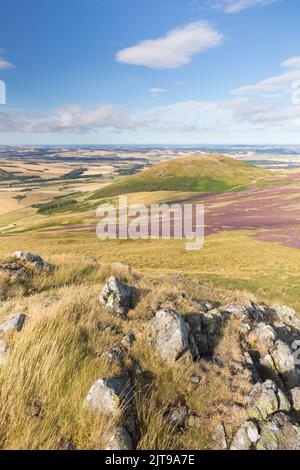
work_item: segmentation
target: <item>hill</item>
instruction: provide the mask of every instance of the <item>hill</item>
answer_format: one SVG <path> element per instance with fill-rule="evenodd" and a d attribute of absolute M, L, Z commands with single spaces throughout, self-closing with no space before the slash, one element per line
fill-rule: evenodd
<path fill-rule="evenodd" d="M 229 191 L 246 189 L 252 183 L 261 178 L 265 178 L 269 173 L 268 171 L 234 159 L 220 155 L 210 155 L 208 156 L 197 156 L 185 157 L 160 163 L 137 174 L 122 178 L 110 185 L 95 192 L 91 197 L 93 199 L 104 197 L 112 197 L 121 194 L 140 192 L 163 191 L 177 191 L 211 193 L 221 193 Z"/>

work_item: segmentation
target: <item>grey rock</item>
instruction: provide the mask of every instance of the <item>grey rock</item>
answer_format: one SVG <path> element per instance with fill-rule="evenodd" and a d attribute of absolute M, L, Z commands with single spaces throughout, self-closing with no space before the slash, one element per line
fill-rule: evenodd
<path fill-rule="evenodd" d="M 291 407 L 289 401 L 285 395 L 277 386 L 272 380 L 268 380 L 263 383 L 258 383 L 254 385 L 250 393 L 250 400 L 248 408 L 248 414 L 250 418 L 259 421 L 264 421 L 270 416 L 274 414 L 279 411 L 289 412 Z"/>
<path fill-rule="evenodd" d="M 128 431 L 123 427 L 118 427 L 111 437 L 107 446 L 106 450 L 115 451 L 127 451 L 134 450 L 133 442 L 131 437 Z"/>
<path fill-rule="evenodd" d="M 16 251 L 16 252 L 12 254 L 12 257 L 18 260 L 24 261 L 33 264 L 36 268 L 47 271 L 48 272 L 52 272 L 55 268 L 55 266 L 49 263 L 45 262 L 43 258 L 41 256 L 28 253 L 20 251 Z"/>
<path fill-rule="evenodd" d="M 281 305 L 273 305 L 272 308 L 276 315 L 279 320 L 286 325 L 291 326 L 293 326 L 295 320 L 297 319 L 296 312 L 293 308 L 287 306 Z"/>
<path fill-rule="evenodd" d="M 198 385 L 200 382 L 200 377 L 196 375 L 192 375 L 190 380 L 192 381 L 190 382 L 196 385 Z"/>
<path fill-rule="evenodd" d="M 243 423 L 237 431 L 232 442 L 230 449 L 231 450 L 239 451 L 244 450 L 250 450 L 254 449 L 257 442 L 260 436 L 259 431 L 255 423 L 251 421 L 246 421 L 248 422 Z"/>
<path fill-rule="evenodd" d="M 27 278 L 29 274 L 25 267 L 18 265 L 20 264 L 14 263 L 3 263 L 5 264 L 0 264 L 0 271 L 1 271 L 11 276 L 19 279 L 23 279 Z"/>
<path fill-rule="evenodd" d="M 110 277 L 99 296 L 99 300 L 102 305 L 106 306 L 107 309 L 114 314 L 122 318 L 126 318 L 131 305 L 133 292 L 133 288 L 122 281 L 118 278 L 114 276 Z"/>
<path fill-rule="evenodd" d="M 230 316 L 240 319 L 243 318 L 245 319 L 246 317 L 246 310 L 244 305 L 243 304 L 235 303 L 231 303 L 221 308 L 221 311 L 225 313 L 230 314 Z"/>
<path fill-rule="evenodd" d="M 104 328 L 104 331 L 108 333 L 117 334 L 118 332 L 118 327 L 115 325 L 108 325 L 108 326 Z"/>
<path fill-rule="evenodd" d="M 129 332 L 121 341 L 121 343 L 125 348 L 130 349 L 132 346 L 135 340 L 135 337 L 133 333 L 131 332 Z"/>
<path fill-rule="evenodd" d="M 276 334 L 274 330 L 271 326 L 262 322 L 257 325 L 257 326 L 253 332 L 256 338 L 257 342 L 267 346 L 273 346 L 275 342 L 277 338 L 276 339 Z"/>
<path fill-rule="evenodd" d="M 7 346 L 5 341 L 4 340 L 0 340 L 0 364 L 4 364 L 6 360 L 6 354 Z"/>
<path fill-rule="evenodd" d="M 213 436 L 212 436 L 214 443 L 214 450 L 227 450 L 228 446 L 226 434 L 224 426 L 221 422 L 220 424 L 216 425 L 213 430 Z"/>
<path fill-rule="evenodd" d="M 86 398 L 88 406 L 95 411 L 112 414 L 114 416 L 118 416 L 123 410 L 125 408 L 129 406 L 131 402 L 133 389 L 131 381 L 128 377 L 114 377 L 112 378 L 103 378 L 98 380 L 90 389 Z"/>
<path fill-rule="evenodd" d="M 162 309 L 157 312 L 155 317 L 152 322 L 152 335 L 154 336 L 158 353 L 166 362 L 173 363 L 179 359 L 185 352 L 189 351 L 189 326 L 184 321 L 180 315 L 178 315 L 176 311 L 169 309 Z"/>
<path fill-rule="evenodd" d="M 261 435 L 256 447 L 257 450 L 300 450 L 300 427 L 292 422 L 291 418 L 284 413 L 280 412 L 273 416 L 271 420 L 266 422 L 262 425 L 260 433 Z"/>
<path fill-rule="evenodd" d="M 167 416 L 167 420 L 170 425 L 175 428 L 182 428 L 188 415 L 188 410 L 187 406 L 180 406 L 174 408 L 170 410 Z"/>
<path fill-rule="evenodd" d="M 105 355 L 107 360 L 109 364 L 117 364 L 122 365 L 125 358 L 125 355 L 123 350 L 119 347 L 112 347 Z"/>
<path fill-rule="evenodd" d="M 263 305 L 259 305 L 251 301 L 246 301 L 244 305 L 246 310 L 248 319 L 254 321 L 267 321 L 270 317 L 270 313 L 269 309 L 265 306 Z"/>
<path fill-rule="evenodd" d="M 288 345 L 283 342 L 279 340 L 275 343 L 274 349 L 270 352 L 274 366 L 273 365 L 273 369 L 283 380 L 289 389 L 293 388 L 298 385 L 298 375 L 295 363 L 294 357 L 291 350 Z"/>
<path fill-rule="evenodd" d="M 290 391 L 291 395 L 292 406 L 294 410 L 298 413 L 300 413 L 300 387 L 296 387 Z"/>
<path fill-rule="evenodd" d="M 11 331 L 21 331 L 27 318 L 26 314 L 20 313 L 22 314 L 17 314 L 13 316 L 0 325 L 0 334 L 3 333 L 7 333 Z"/>

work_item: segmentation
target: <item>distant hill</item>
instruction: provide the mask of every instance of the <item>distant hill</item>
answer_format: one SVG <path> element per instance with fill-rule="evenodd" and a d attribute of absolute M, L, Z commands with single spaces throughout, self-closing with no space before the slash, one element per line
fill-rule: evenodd
<path fill-rule="evenodd" d="M 122 178 L 108 186 L 97 191 L 91 196 L 91 199 L 116 196 L 122 194 L 138 192 L 165 191 L 198 192 L 205 193 L 220 193 L 229 191 L 246 189 L 250 184 L 258 179 L 266 177 L 269 173 L 268 170 L 262 169 L 235 159 L 219 155 L 208 155 L 206 156 L 198 156 L 184 157 L 164 162 L 136 174 Z"/>

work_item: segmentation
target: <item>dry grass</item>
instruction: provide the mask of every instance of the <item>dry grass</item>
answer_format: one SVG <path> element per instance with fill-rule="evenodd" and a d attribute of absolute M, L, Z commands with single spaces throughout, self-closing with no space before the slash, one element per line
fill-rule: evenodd
<path fill-rule="evenodd" d="M 227 425 L 230 433 L 232 423 L 239 423 L 242 418 L 241 407 L 249 386 L 249 379 L 243 371 L 235 371 L 232 364 L 242 362 L 237 325 L 227 324 L 216 350 L 216 356 L 221 366 L 203 360 L 194 363 L 180 362 L 170 369 L 161 361 L 149 339 L 149 322 L 159 307 L 173 307 L 184 315 L 195 312 L 194 300 L 210 299 L 220 304 L 244 298 L 245 294 L 213 288 L 198 281 L 189 279 L 175 279 L 171 276 L 151 277 L 139 276 L 124 265 L 103 263 L 85 256 L 57 255 L 48 259 L 58 266 L 53 274 L 42 273 L 34 270 L 26 285 L 19 286 L 18 281 L 14 280 L 5 300 L 0 304 L 0 321 L 15 313 L 24 312 L 29 316 L 22 332 L 10 334 L 7 362 L 0 367 L 0 445 L 2 449 L 56 449 L 73 446 L 79 449 L 100 449 L 105 447 L 114 423 L 110 417 L 92 414 L 84 405 L 86 394 L 97 378 L 121 374 L 120 366 L 108 364 L 103 355 L 111 347 L 120 345 L 123 336 L 131 330 L 137 339 L 125 357 L 125 366 L 135 382 L 137 419 L 140 432 L 139 449 L 205 449 L 213 447 L 211 433 L 214 424 L 222 419 Z M 98 295 L 104 283 L 113 273 L 140 289 L 136 307 L 130 313 L 127 322 L 118 319 L 103 309 L 98 301 Z M 165 415 L 171 407 L 186 404 L 196 418 L 196 425 L 180 432 L 173 429 L 166 422 Z M 113 323 L 119 328 L 116 334 L 105 332 L 103 328 Z M 197 386 L 191 382 L 191 376 L 197 374 L 202 379 Z M 144 373 L 136 375 L 133 369 L 137 363 Z M 232 403 L 239 403 L 238 410 L 232 410 Z M 3 277 L 2 289 L 8 279 Z"/>

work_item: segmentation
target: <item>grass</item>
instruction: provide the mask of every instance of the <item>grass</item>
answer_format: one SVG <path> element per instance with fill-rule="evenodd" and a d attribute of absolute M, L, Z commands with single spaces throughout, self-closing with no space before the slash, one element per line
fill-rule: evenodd
<path fill-rule="evenodd" d="M 222 384 L 219 376 L 220 372 L 212 368 L 199 385 L 192 385 L 190 379 L 192 374 L 201 373 L 201 368 L 206 367 L 205 362 L 188 364 L 180 363 L 170 369 L 161 361 L 152 345 L 148 341 L 150 321 L 159 305 L 172 305 L 184 315 L 193 311 L 192 301 L 196 298 L 213 298 L 221 302 L 227 302 L 243 298 L 235 293 L 203 286 L 199 281 L 180 281 L 176 283 L 168 276 L 158 281 L 156 277 L 138 276 L 119 264 L 100 264 L 83 256 L 57 255 L 50 258 L 59 268 L 51 275 L 33 270 L 22 293 L 14 289 L 4 297 L 0 307 L 0 322 L 17 312 L 24 312 L 29 317 L 22 331 L 10 334 L 7 362 L 0 367 L 0 448 L 5 449 L 58 449 L 72 446 L 78 449 L 104 449 L 113 428 L 117 423 L 111 417 L 92 413 L 85 407 L 85 397 L 90 387 L 98 378 L 117 375 L 121 372 L 119 365 L 109 365 L 102 354 L 110 348 L 119 344 L 123 336 L 130 331 L 134 331 L 136 340 L 125 358 L 127 370 L 132 374 L 135 385 L 136 414 L 140 432 L 139 449 L 207 449 L 212 445 L 211 430 L 216 414 L 216 408 L 225 409 L 232 397 L 231 385 Z M 98 302 L 98 295 L 105 281 L 113 273 L 144 291 L 142 300 L 130 314 L 127 322 L 114 318 Z M 177 432 L 166 423 L 165 415 L 171 407 L 183 402 L 197 414 L 199 427 L 188 428 L 183 432 Z M 104 331 L 105 326 L 113 323 L 118 327 L 118 333 L 113 335 Z M 141 376 L 134 376 L 133 367 L 137 362 L 144 372 Z M 220 357 L 226 362 L 227 349 L 220 346 Z M 180 295 L 185 289 L 187 294 L 184 298 Z M 227 373 L 225 364 L 222 373 Z M 0 286 L 1 291 L 5 281 Z"/>

